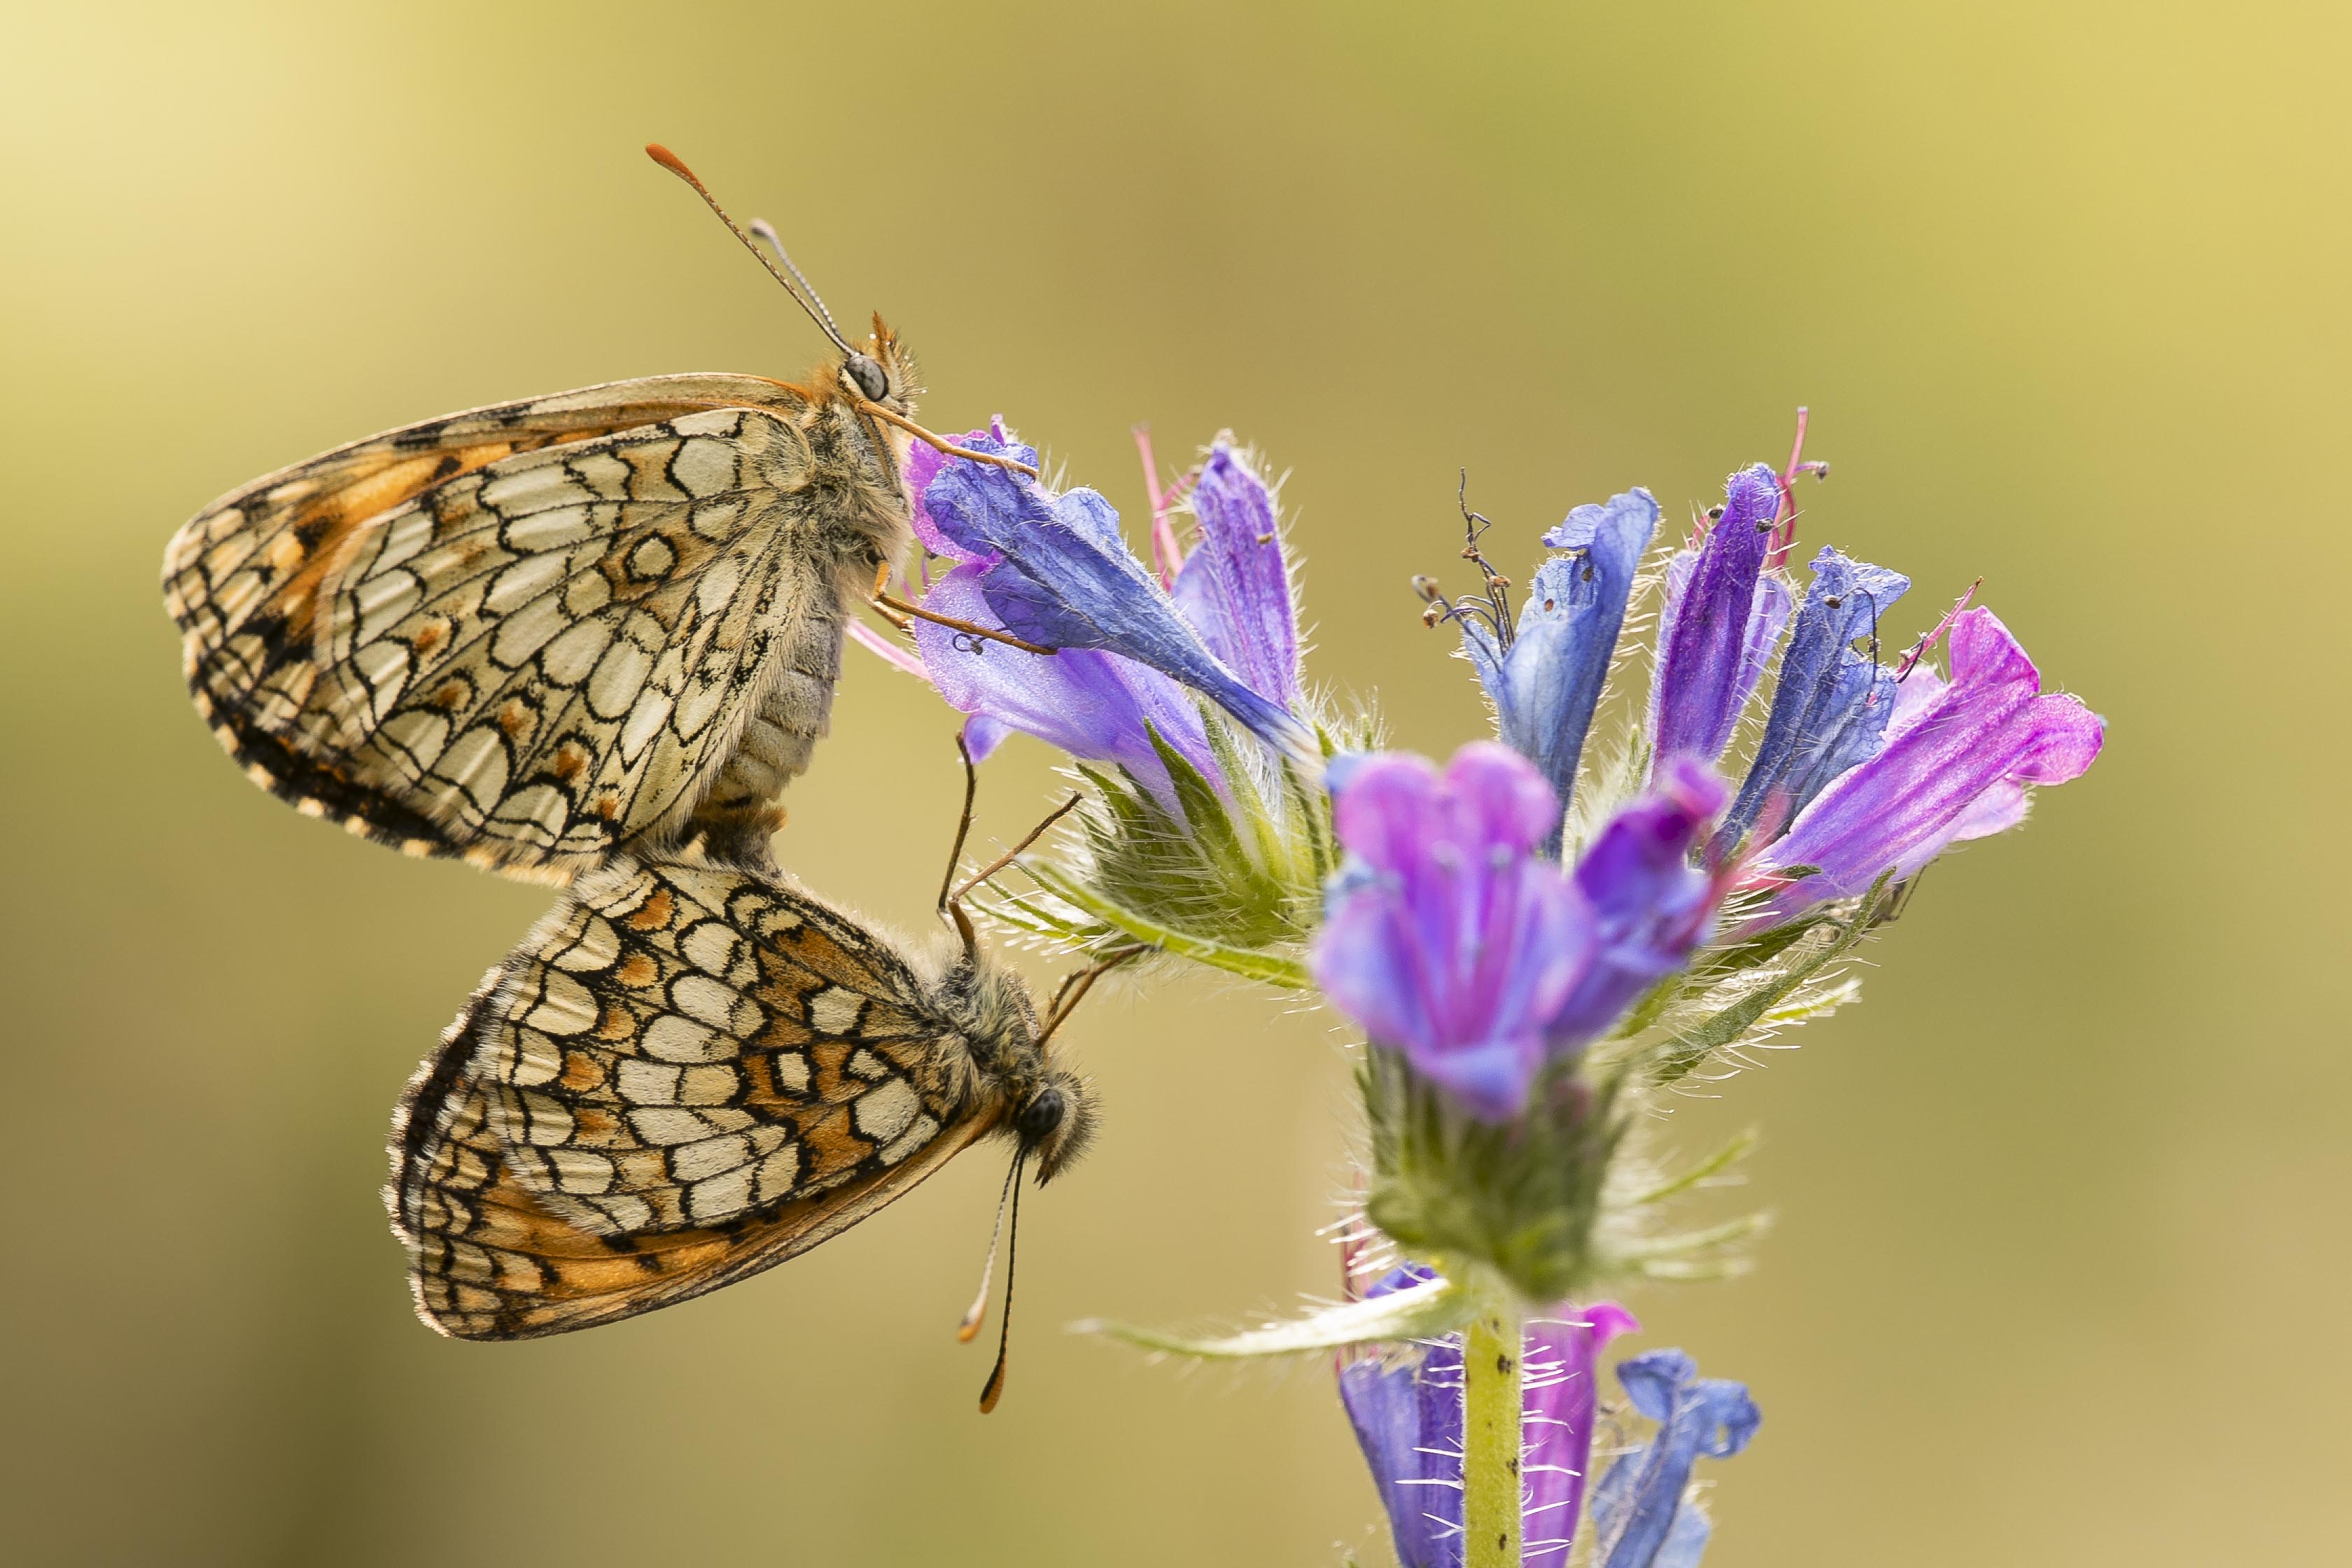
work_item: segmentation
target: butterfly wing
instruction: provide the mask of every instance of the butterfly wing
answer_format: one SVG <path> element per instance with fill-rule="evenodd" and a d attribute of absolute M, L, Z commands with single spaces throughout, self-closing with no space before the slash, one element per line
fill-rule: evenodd
<path fill-rule="evenodd" d="M 678 376 L 636 381 L 455 416 L 344 447 L 234 492 L 185 525 L 166 552 L 165 598 L 184 634 L 191 694 L 250 776 L 303 808 L 417 853 L 457 853 L 495 867 L 566 870 L 594 862 L 624 840 L 682 818 L 717 778 L 760 691 L 797 642 L 838 633 L 838 610 L 786 538 L 811 459 L 796 420 L 811 405 L 796 388 L 748 376 Z"/>
<path fill-rule="evenodd" d="M 625 859 L 588 877 L 483 987 L 413 1082 L 394 1134 L 392 1205 L 423 1316 L 459 1338 L 523 1338 L 593 1325 L 689 1299 L 804 1251 L 901 1195 L 996 1123 L 997 1110 L 967 1109 L 971 1066 L 966 1044 L 929 1011 L 907 963 L 869 932 L 782 879 L 740 869 Z"/>

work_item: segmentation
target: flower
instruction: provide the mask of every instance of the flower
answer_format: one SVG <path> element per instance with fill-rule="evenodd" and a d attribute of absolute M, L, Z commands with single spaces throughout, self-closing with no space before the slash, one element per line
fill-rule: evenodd
<path fill-rule="evenodd" d="M 1760 1415 L 1743 1384 L 1697 1377 L 1695 1361 L 1680 1350 L 1667 1348 L 1626 1360 L 1615 1370 L 1636 1411 L 1660 1425 L 1654 1440 L 1617 1459 L 1592 1493 L 1597 1562 L 1601 1568 L 1696 1568 L 1712 1529 L 1707 1518 L 1684 1497 L 1691 1470 L 1699 1456 L 1723 1459 L 1746 1448 L 1760 1422 Z"/>
<path fill-rule="evenodd" d="M 1404 1353 L 1342 1355 L 1337 1374 L 1340 1395 L 1390 1521 L 1397 1556 L 1405 1568 L 1458 1568 L 1463 1561 L 1463 1338 L 1453 1333 Z M 1562 1561 L 1574 1536 L 1584 1500 L 1596 1405 L 1598 1352 L 1615 1336 L 1640 1329 L 1630 1312 L 1612 1302 L 1580 1308 L 1562 1305 L 1553 1316 L 1527 1322 L 1522 1336 L 1521 1495 L 1523 1562 Z M 1387 1274 L 1363 1293 L 1369 1299 L 1433 1278 L 1428 1269 L 1412 1265 Z"/>
<path fill-rule="evenodd" d="M 1658 505 L 1647 490 L 1637 489 L 1613 497 L 1604 505 L 1580 505 L 1542 538 L 1546 547 L 1571 552 L 1539 565 L 1514 634 L 1507 640 L 1474 615 L 1459 616 L 1465 649 L 1494 706 L 1500 739 L 1539 767 L 1564 805 L 1573 794 L 1579 763 L 1622 625 L 1636 570 L 1660 517 Z M 1547 852 L 1557 855 L 1561 833 L 1556 819 L 1546 842 Z"/>
<path fill-rule="evenodd" d="M 963 584 L 949 595 L 957 608 L 922 607 L 1060 650 L 1091 650 L 1123 657 L 1204 694 L 1277 750 L 1319 764 L 1319 743 L 1286 704 L 1297 700 L 1297 646 L 1277 531 L 1243 542 L 1234 532 L 1257 501 L 1271 521 L 1271 499 L 1230 451 L 1223 451 L 1211 510 L 1203 515 L 1202 564 L 1188 591 L 1180 573 L 1178 588 L 1213 637 L 1273 692 L 1262 691 L 1223 660 L 1121 539 L 1118 514 L 1099 494 L 1083 488 L 1055 496 L 1024 475 L 962 458 L 908 464 L 909 484 L 922 482 L 917 528 L 928 548 L 961 563 L 949 576 Z M 1024 453 L 998 428 L 964 437 L 970 449 L 997 455 Z M 931 639 L 943 657 L 982 658 L 982 641 L 966 633 L 959 639 Z M 998 676 L 974 679 L 969 692 L 985 710 Z M 982 606 L 985 616 L 958 615 Z"/>
<path fill-rule="evenodd" d="M 1727 482 L 1726 503 L 1699 549 L 1679 552 L 1669 564 L 1666 598 L 1658 630 L 1659 662 L 1652 696 L 1649 730 L 1659 763 L 1684 753 L 1711 763 L 1723 754 L 1745 702 L 1756 689 L 1789 615 L 1791 596 L 1780 576 L 1763 572 L 1782 497 L 1780 477 L 1768 465 L 1757 464 L 1734 474 Z"/>
<path fill-rule="evenodd" d="M 1366 870 L 1339 879 L 1310 962 L 1318 984 L 1380 1044 L 1402 1050 L 1420 1073 L 1489 1120 L 1507 1120 L 1518 1110 L 1543 1056 L 1549 1026 L 1587 966 L 1593 940 L 1591 911 L 1574 884 L 1534 853 L 1559 817 L 1557 796 L 1531 765 L 1504 746 L 1475 742 L 1457 752 L 1443 778 L 1426 759 L 1405 753 L 1377 753 L 1340 773 L 1334 809 L 1337 835 Z"/>
<path fill-rule="evenodd" d="M 1909 580 L 1896 573 L 1850 559 L 1825 546 L 1812 563 L 1813 578 L 1783 654 L 1766 730 L 1738 795 L 1718 834 L 1717 846 L 1727 847 L 1752 827 L 1769 809 L 1774 827 L 1783 826 L 1837 775 L 1874 753 L 1882 742 L 1897 692 L 1895 676 L 1851 646 L 1866 636 L 1874 646 L 1884 613 L 1910 587 Z"/>
<path fill-rule="evenodd" d="M 1717 879 L 1690 866 L 1690 856 L 1721 809 L 1727 792 L 1713 772 L 1685 756 L 1668 762 L 1654 795 L 1639 799 L 1613 818 L 1585 850 L 1575 867 L 1575 880 L 1595 914 L 1596 950 L 1591 965 L 1553 1023 L 1554 1033 L 1581 1039 L 1597 1036 L 1653 984 L 1676 970 L 1711 932 L 1714 913 L 1724 891 Z"/>
<path fill-rule="evenodd" d="M 1442 776 L 1429 761 L 1409 753 L 1379 753 L 1334 770 L 1336 833 L 1354 861 L 1334 882 L 1310 966 L 1319 985 L 1378 1045 L 1402 1051 L 1415 1070 L 1488 1121 L 1514 1117 L 1544 1060 L 1578 1048 L 1607 1025 L 1641 987 L 1680 963 L 1706 933 L 1716 899 L 1711 881 L 1682 865 L 1720 804 L 1721 789 L 1696 763 L 1676 764 L 1662 795 L 1639 801 L 1605 827 L 1572 877 L 1538 852 L 1560 818 L 1557 795 L 1532 763 L 1502 744 L 1475 742 L 1460 749 Z"/>
<path fill-rule="evenodd" d="M 969 715 L 965 740 L 975 761 L 983 760 L 1012 730 L 1032 734 L 1079 759 L 1114 762 L 1170 805 L 1176 800 L 1167 769 L 1152 742 L 1153 733 L 1208 778 L 1218 778 L 1199 708 L 1181 686 L 1155 670 L 1109 653 L 1075 647 L 1044 657 L 990 642 L 932 622 L 917 621 L 914 632 L 925 671 L 947 703 Z M 961 563 L 935 584 L 924 601 L 925 609 L 995 629 L 1003 627 L 982 591 L 984 567 Z"/>
<path fill-rule="evenodd" d="M 1197 541 L 1177 573 L 1171 593 L 1177 607 L 1215 657 L 1238 675 L 1251 691 L 1295 714 L 1303 709 L 1302 678 L 1296 612 L 1284 542 L 1272 490 L 1222 436 L 1213 446 L 1190 494 L 1199 528 Z"/>
<path fill-rule="evenodd" d="M 2105 721 L 2072 695 L 2042 691 L 2039 672 L 2004 625 L 1981 606 L 1959 615 L 1951 623 L 1951 675 L 1948 683 L 1923 664 L 1911 668 L 1892 703 L 1883 743 L 1873 755 L 1838 774 L 1799 813 L 1782 838 L 1760 850 L 1752 869 L 1763 885 L 1777 888 L 1769 910 L 1784 916 L 1809 903 L 1864 891 L 1882 875 L 1908 878 L 1951 844 L 2014 826 L 2026 815 L 2029 785 L 2064 783 L 2084 773 L 2102 749 Z"/>

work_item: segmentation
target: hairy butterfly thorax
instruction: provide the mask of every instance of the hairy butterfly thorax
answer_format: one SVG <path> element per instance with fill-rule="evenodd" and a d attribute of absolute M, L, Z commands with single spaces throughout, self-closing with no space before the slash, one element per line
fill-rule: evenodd
<path fill-rule="evenodd" d="M 852 344 L 762 223 L 748 233 L 726 221 L 830 339 L 835 352 L 803 384 L 722 374 L 647 377 L 448 416 L 341 447 L 230 492 L 181 529 L 166 551 L 163 596 L 182 635 L 194 703 L 247 776 L 303 811 L 415 855 L 452 855 L 507 873 L 562 881 L 627 847 L 666 851 L 699 836 L 714 850 L 757 860 L 782 815 L 770 803 L 803 770 L 826 728 L 849 615 L 912 542 L 901 463 L 909 439 L 946 445 L 910 418 L 917 390 L 913 361 L 878 314 L 866 342 Z M 682 162 L 656 147 L 653 156 L 711 199 Z"/>

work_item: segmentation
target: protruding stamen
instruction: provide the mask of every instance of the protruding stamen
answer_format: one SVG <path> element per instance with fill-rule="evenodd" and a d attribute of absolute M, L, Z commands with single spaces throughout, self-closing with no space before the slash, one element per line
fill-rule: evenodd
<path fill-rule="evenodd" d="M 1780 569 L 1794 545 L 1797 513 L 1793 494 L 1793 483 L 1798 476 L 1808 473 L 1825 480 L 1831 465 L 1824 461 L 1806 461 L 1801 458 L 1811 411 L 1801 405 L 1797 411 L 1796 429 L 1789 462 L 1777 479 L 1781 501 L 1774 524 L 1774 533 L 1764 565 L 1767 570 Z"/>
<path fill-rule="evenodd" d="M 1897 683 L 1906 679 L 1913 669 L 1941 638 L 1959 615 L 1966 609 L 1983 580 L 1980 575 L 1960 596 L 1949 612 L 1906 654 L 1895 674 Z"/>

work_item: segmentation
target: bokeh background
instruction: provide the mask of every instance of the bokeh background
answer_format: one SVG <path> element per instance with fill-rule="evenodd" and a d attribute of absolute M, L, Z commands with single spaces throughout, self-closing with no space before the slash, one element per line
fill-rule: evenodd
<path fill-rule="evenodd" d="M 845 319 L 882 305 L 923 356 L 940 429 L 1004 412 L 1135 517 L 1141 504 L 1129 424 L 1148 418 L 1171 461 L 1230 426 L 1285 467 L 1325 680 L 1380 694 L 1401 741 L 1444 751 L 1482 728 L 1465 669 L 1417 626 L 1406 575 L 1453 567 L 1457 466 L 1513 564 L 1570 504 L 1646 482 L 1679 518 L 1739 462 L 1780 457 L 1801 401 L 1836 478 L 1809 495 L 1808 532 L 1916 575 L 1904 636 L 1974 576 L 2046 670 L 2109 716 L 2108 754 L 2017 834 L 1942 866 L 1874 955 L 1869 1003 L 1682 1107 L 1666 1135 L 1691 1149 L 1753 1122 L 1767 1133 L 1746 1194 L 1782 1216 L 1748 1280 L 1638 1295 L 1650 1334 L 1753 1384 L 1767 1423 L 1750 1453 L 1716 1470 L 1717 1565 L 2318 1563 L 2352 1557 L 2345 964 L 2347 129 L 2345 7 L 2031 4 L 954 5 L 11 5 L 0 63 L 0 405 L 11 472 L 0 507 L 0 821 L 7 824 L 0 1498 L 13 1561 L 48 1563 L 1328 1563 L 1388 1549 L 1323 1369 L 1189 1375 L 1060 1331 L 1082 1314 L 1213 1323 L 1333 1288 L 1327 1222 L 1349 1150 L 1344 1044 L 1327 1020 L 1192 978 L 1088 1005 L 1076 1037 L 1109 1104 L 1100 1152 L 1029 1209 L 1014 1378 L 998 1415 L 972 1413 L 986 1352 L 951 1342 L 1002 1170 L 975 1159 L 809 1258 L 698 1303 L 584 1335 L 505 1348 L 446 1343 L 414 1322 L 376 1197 L 385 1118 L 410 1067 L 546 896 L 448 865 L 407 863 L 291 815 L 235 775 L 185 704 L 154 578 L 170 531 L 229 486 L 352 437 L 463 405 L 664 370 L 801 371 L 815 335 L 639 143 L 670 142 L 742 212 L 773 217 Z M 943 709 L 860 654 L 780 851 L 816 886 L 912 928 L 936 879 L 957 784 Z M 1008 838 L 1047 798 L 1048 758 L 1022 742 L 987 769 L 984 831 Z"/>

